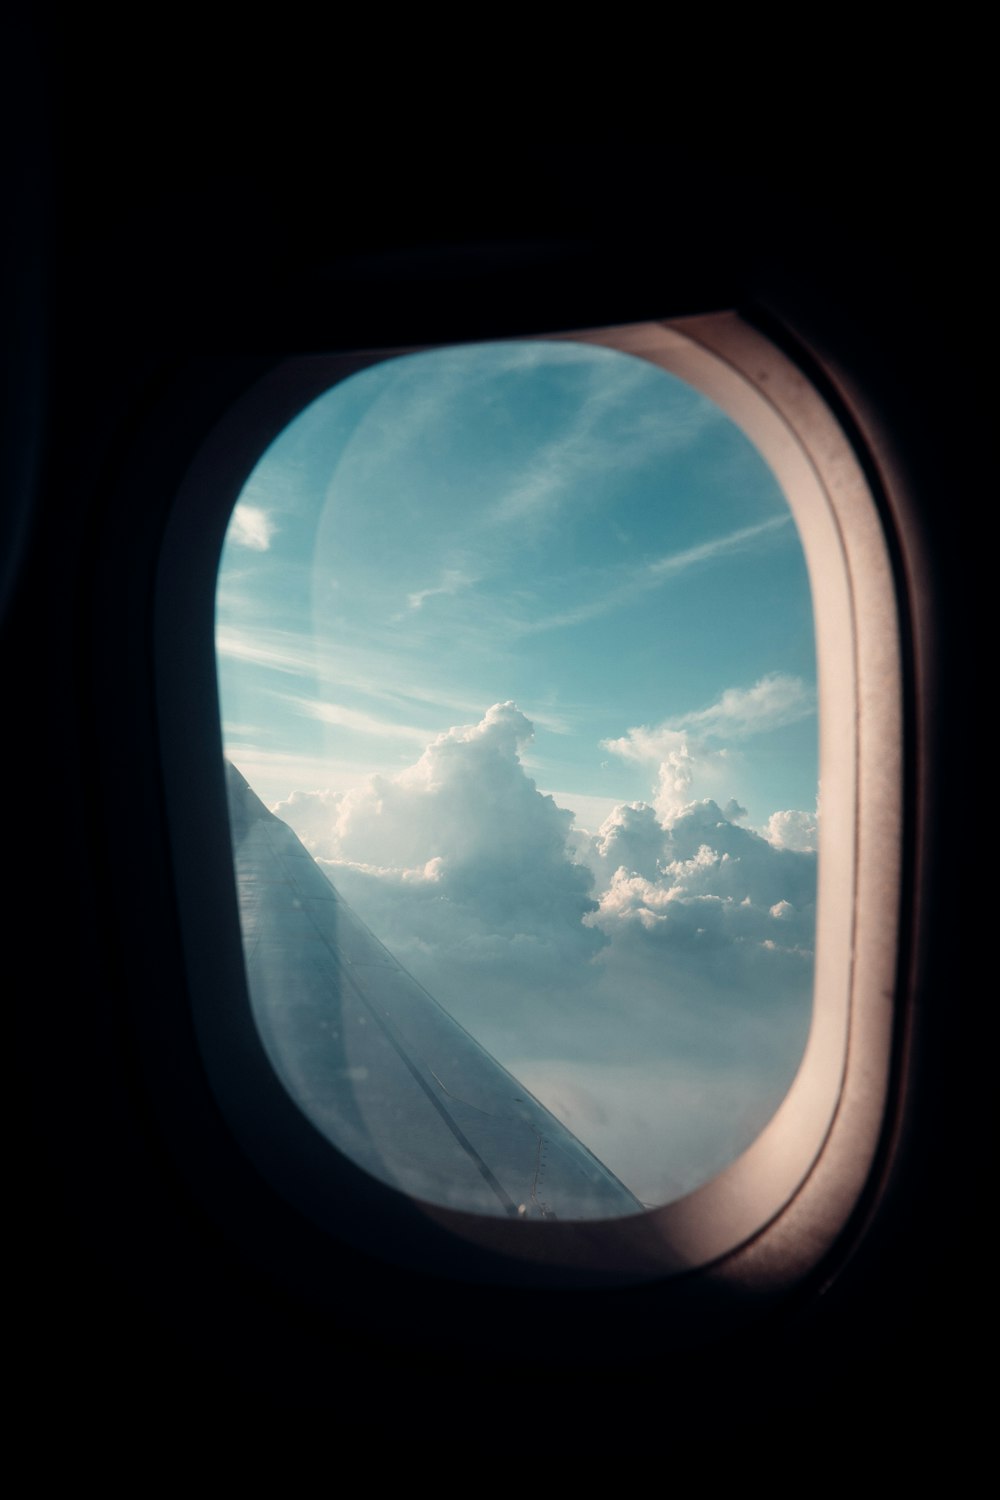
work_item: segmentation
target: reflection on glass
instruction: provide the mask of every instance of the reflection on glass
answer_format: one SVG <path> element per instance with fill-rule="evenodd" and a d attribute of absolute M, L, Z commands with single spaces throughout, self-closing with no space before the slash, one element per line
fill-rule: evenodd
<path fill-rule="evenodd" d="M 815 648 L 806 566 L 786 499 L 756 449 L 710 400 L 644 360 L 583 342 L 524 342 L 447 349 L 392 359 L 346 379 L 311 404 L 268 448 L 244 488 L 225 541 L 217 594 L 217 641 L 226 755 L 254 790 L 233 776 L 233 825 L 252 1001 L 263 1040 L 287 1089 L 315 1124 L 366 1169 L 421 1197 L 477 1211 L 564 1217 L 611 1216 L 670 1201 L 708 1180 L 752 1142 L 790 1088 L 811 1018 L 817 835 Z"/>

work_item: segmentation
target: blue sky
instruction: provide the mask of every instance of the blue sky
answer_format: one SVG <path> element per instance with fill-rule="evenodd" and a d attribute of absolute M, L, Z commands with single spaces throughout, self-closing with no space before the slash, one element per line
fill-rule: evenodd
<path fill-rule="evenodd" d="M 541 1097 L 560 1095 L 563 1116 L 601 1156 L 611 1147 L 639 1159 L 640 1195 L 669 1196 L 723 1163 L 787 1087 L 803 1042 L 811 998 L 811 882 L 815 877 L 817 774 L 814 636 L 805 562 L 786 500 L 757 450 L 710 400 L 645 360 L 587 343 L 542 341 L 460 347 L 400 357 L 358 373 L 315 401 L 269 447 L 244 488 L 223 550 L 216 615 L 226 751 L 265 801 L 296 828 L 383 942 Z M 614 1099 L 661 1098 L 663 1077 L 677 1073 L 671 1129 L 680 1097 L 695 1089 L 706 1126 L 669 1170 L 650 1163 L 645 1118 L 616 1126 Z M 734 986 L 720 961 L 692 964 L 679 915 L 722 914 L 713 941 L 735 946 L 750 977 Z M 523 884 L 525 860 L 547 874 L 512 926 L 490 912 L 504 881 Z M 710 1118 L 713 1087 L 741 1100 L 725 1142 Z M 657 1055 L 660 1071 L 638 1077 L 638 1055 Z M 654 935 L 656 954 L 640 954 L 633 937 Z M 761 912 L 760 933 L 746 919 L 747 906 Z"/>

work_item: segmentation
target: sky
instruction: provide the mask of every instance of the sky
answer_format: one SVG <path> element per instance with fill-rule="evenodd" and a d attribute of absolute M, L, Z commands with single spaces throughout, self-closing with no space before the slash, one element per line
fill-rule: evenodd
<path fill-rule="evenodd" d="M 217 596 L 217 643 L 225 751 L 265 802 L 296 830 L 342 893 L 403 965 L 646 1202 L 668 1202 L 714 1174 L 752 1140 L 790 1086 L 810 1023 L 817 830 L 817 731 L 812 607 L 804 559 L 788 503 L 756 448 L 713 403 L 675 377 L 632 355 L 575 341 L 524 341 L 444 349 L 395 358 L 351 376 L 315 401 L 272 442 L 243 487 L 223 549 Z"/>

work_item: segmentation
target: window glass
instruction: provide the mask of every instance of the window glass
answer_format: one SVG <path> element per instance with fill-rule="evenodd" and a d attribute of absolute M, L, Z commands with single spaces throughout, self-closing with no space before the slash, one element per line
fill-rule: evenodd
<path fill-rule="evenodd" d="M 812 1009 L 817 843 L 816 665 L 811 600 L 803 553 L 786 497 L 756 448 L 710 399 L 644 359 L 581 341 L 532 341 L 451 348 L 392 358 L 345 379 L 312 403 L 270 445 L 244 487 L 225 540 L 217 593 L 217 657 L 250 1000 L 263 1042 L 288 1092 L 316 1126 L 366 1170 L 419 1197 L 479 1212 L 604 1218 L 675 1200 L 717 1174 L 755 1139 L 789 1089 L 804 1050 Z"/>

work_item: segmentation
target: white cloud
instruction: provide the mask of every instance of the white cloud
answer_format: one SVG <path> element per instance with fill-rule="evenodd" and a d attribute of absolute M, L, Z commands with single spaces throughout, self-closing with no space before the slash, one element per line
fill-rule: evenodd
<path fill-rule="evenodd" d="M 405 967 L 643 1198 L 661 1202 L 707 1178 L 748 1144 L 790 1085 L 804 1045 L 810 1015 L 816 855 L 779 846 L 737 823 L 714 800 L 694 801 L 668 819 L 643 801 L 617 806 L 593 838 L 572 830 L 572 814 L 538 791 L 521 762 L 533 727 L 513 702 L 496 704 L 477 722 L 453 727 L 432 740 L 413 764 L 399 774 L 370 776 L 351 790 L 296 793 L 274 808 L 301 836 L 346 899 Z"/>
<path fill-rule="evenodd" d="M 773 672 L 758 680 L 751 688 L 727 688 L 716 702 L 703 709 L 672 717 L 655 726 L 631 727 L 623 737 L 603 741 L 604 747 L 625 759 L 641 763 L 669 760 L 678 767 L 691 758 L 690 745 L 702 739 L 740 738 L 786 726 L 807 717 L 815 711 L 815 693 L 801 678 Z"/>
<path fill-rule="evenodd" d="M 246 778 L 262 801 L 274 811 L 282 798 L 287 798 L 289 785 L 304 788 L 330 788 L 332 779 L 329 757 L 305 751 L 296 752 L 262 746 L 260 729 L 249 741 L 240 741 L 227 724 L 225 750 L 226 756 Z M 370 761 L 352 761 L 339 758 L 334 771 L 340 783 L 332 789 L 342 791 L 369 773 L 371 769 Z M 331 793 L 324 792 L 291 795 L 324 796 Z"/>
<path fill-rule="evenodd" d="M 559 805 L 572 809 L 574 817 L 574 827 L 581 839 L 599 828 L 608 817 L 612 815 L 619 805 L 618 800 L 613 797 L 586 794 L 549 787 L 545 790 Z"/>
<path fill-rule="evenodd" d="M 638 467 L 654 457 L 682 451 L 701 441 L 714 428 L 729 421 L 718 407 L 688 390 L 682 405 L 672 404 L 668 417 L 658 402 L 654 411 L 636 404 L 651 387 L 651 367 L 642 359 L 624 356 L 609 359 L 606 350 L 597 356 L 591 349 L 582 357 L 567 344 L 554 352 L 549 344 L 544 362 L 573 363 L 587 383 L 571 420 L 559 435 L 540 446 L 492 510 L 492 522 L 527 524 L 547 516 L 569 497 L 580 500 L 579 478 L 605 474 L 621 474 L 624 469 Z"/>
<path fill-rule="evenodd" d="M 638 443 L 624 448 L 618 429 L 610 437 L 601 432 L 602 423 L 611 414 L 620 412 L 634 390 L 648 379 L 648 367 L 633 359 L 610 361 L 599 359 L 581 367 L 589 378 L 590 387 L 563 433 L 542 445 L 493 509 L 492 522 L 525 524 L 545 515 L 575 491 L 573 487 L 581 475 L 636 462 L 640 456 Z M 669 424 L 660 423 L 661 442 Z"/>
<path fill-rule="evenodd" d="M 594 842 L 595 853 L 608 869 L 626 868 L 635 874 L 655 878 L 665 847 L 665 832 L 657 817 L 653 807 L 645 803 L 620 804 L 604 821 Z"/>
<path fill-rule="evenodd" d="M 451 596 L 477 582 L 476 577 L 459 569 L 447 569 L 442 573 L 440 584 L 410 593 L 407 598 L 410 609 L 419 610 L 428 598 L 439 596 Z"/>
<path fill-rule="evenodd" d="M 594 909 L 591 872 L 575 861 L 569 837 L 573 814 L 538 791 L 519 758 L 533 733 L 531 724 L 513 703 L 495 704 L 478 723 L 454 727 L 431 741 L 415 764 L 395 776 L 375 775 L 345 794 L 299 794 L 274 808 L 308 843 L 335 882 L 392 951 L 447 1005 L 468 991 L 471 971 L 487 977 L 494 996 L 520 982 L 533 967 L 539 976 L 588 959 L 605 940 L 581 920 Z"/>
<path fill-rule="evenodd" d="M 264 508 L 241 502 L 235 506 L 227 535 L 227 541 L 258 551 L 267 551 L 270 547 L 271 541 L 276 529 L 273 521 Z"/>
<path fill-rule="evenodd" d="M 700 563 L 746 549 L 748 544 L 789 524 L 791 520 L 791 513 L 785 513 L 734 531 L 725 535 L 663 557 L 648 565 L 646 570 L 651 578 L 658 581 L 679 574 Z"/>
<path fill-rule="evenodd" d="M 531 722 L 511 702 L 494 705 L 479 722 L 451 728 L 434 739 L 415 763 L 395 775 L 373 775 L 349 791 L 297 792 L 273 809 L 295 829 L 401 962 L 419 965 L 451 994 L 470 965 L 488 965 L 494 994 L 536 962 L 543 973 L 557 954 L 563 964 L 586 966 L 603 947 L 602 972 L 611 976 L 619 952 L 634 966 L 636 934 L 660 953 L 673 948 L 690 970 L 688 950 L 726 950 L 725 988 L 739 990 L 749 950 L 780 937 L 781 950 L 805 953 L 811 948 L 816 855 L 772 842 L 732 821 L 712 799 L 691 803 L 667 816 L 648 802 L 618 805 L 592 839 L 572 830 L 573 814 L 539 791 L 520 760 L 533 734 Z M 707 980 L 691 971 L 684 981 L 700 993 Z M 576 982 L 566 968 L 559 984 Z M 659 993 L 666 979 L 662 971 L 654 982 Z"/>
<path fill-rule="evenodd" d="M 657 815 L 667 822 L 690 803 L 697 793 L 722 795 L 730 784 L 739 753 L 727 748 L 712 747 L 685 730 L 662 724 L 653 728 L 642 726 L 631 729 L 621 738 L 602 742 L 604 747 L 628 762 L 657 766 L 653 802 Z"/>
<path fill-rule="evenodd" d="M 293 675 L 311 675 L 315 669 L 316 653 L 312 636 L 289 631 L 250 629 L 228 625 L 218 625 L 215 640 L 217 654 L 222 657 L 266 667 Z"/>
<path fill-rule="evenodd" d="M 533 633 L 580 624 L 630 604 L 637 595 L 658 588 L 692 567 L 744 550 L 755 541 L 776 532 L 791 522 L 790 513 L 777 516 L 663 557 L 637 568 L 629 569 L 616 585 L 602 594 L 572 608 L 525 623 L 520 628 L 526 633 Z"/>
<path fill-rule="evenodd" d="M 257 624 L 249 625 L 217 624 L 215 640 L 217 655 L 229 661 L 244 662 L 296 676 L 307 677 L 330 692 L 344 691 L 394 705 L 396 709 L 408 704 L 406 712 L 414 712 L 414 705 L 425 706 L 438 718 L 451 713 L 470 714 L 479 711 L 476 705 L 449 692 L 420 682 L 407 675 L 396 654 L 365 648 L 342 646 L 337 652 L 321 651 L 316 634 L 311 630 L 284 630 Z M 538 716 L 537 721 L 559 731 L 559 722 Z M 433 731 L 426 729 L 420 732 L 424 744 Z"/>
<path fill-rule="evenodd" d="M 771 816 L 766 827 L 765 836 L 775 848 L 812 852 L 818 848 L 818 814 L 795 810 L 775 811 Z"/>
<path fill-rule="evenodd" d="M 771 672 L 748 689 L 729 688 L 725 691 L 717 702 L 704 709 L 683 715 L 673 721 L 676 728 L 694 729 L 703 734 L 721 736 L 743 736 L 768 731 L 795 723 L 814 713 L 816 704 L 815 693 L 800 677 Z"/>
<path fill-rule="evenodd" d="M 630 963 L 669 955 L 671 963 L 698 992 L 723 989 L 753 994 L 762 951 L 794 956 L 784 978 L 801 978 L 801 959 L 811 958 L 814 924 L 816 861 L 813 854 L 777 848 L 759 835 L 732 823 L 713 800 L 694 803 L 664 825 L 646 804 L 623 810 L 607 821 L 593 845 L 592 868 L 603 873 L 598 911 L 584 920 L 603 931 L 610 944 L 600 960 L 608 969 L 628 953 Z"/>
<path fill-rule="evenodd" d="M 634 726 L 622 737 L 603 741 L 602 746 L 628 762 L 658 766 L 655 805 L 660 817 L 669 820 L 697 795 L 723 796 L 728 789 L 741 752 L 718 742 L 724 739 L 742 739 L 796 723 L 815 712 L 815 693 L 801 678 L 773 672 L 758 680 L 751 688 L 728 688 L 716 702 L 703 709 L 679 715 L 653 726 Z"/>
<path fill-rule="evenodd" d="M 290 695 L 281 695 L 282 699 L 304 715 L 336 727 L 384 739 L 406 740 L 417 743 L 425 743 L 428 730 L 416 726 L 401 724 L 394 720 L 381 718 L 370 713 L 333 702 Z"/>

